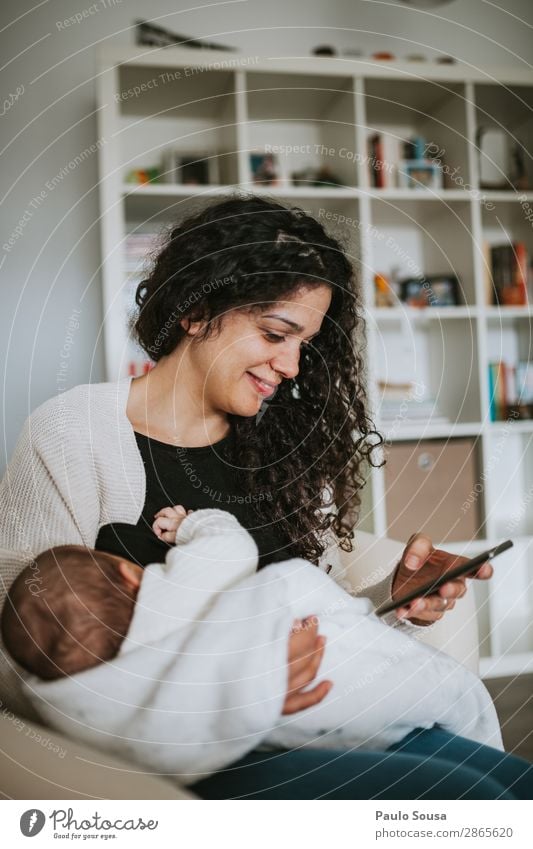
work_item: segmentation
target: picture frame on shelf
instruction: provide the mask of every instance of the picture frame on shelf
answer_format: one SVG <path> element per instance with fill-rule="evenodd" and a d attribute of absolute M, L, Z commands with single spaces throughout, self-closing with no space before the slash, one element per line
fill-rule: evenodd
<path fill-rule="evenodd" d="M 250 154 L 250 169 L 253 183 L 274 186 L 278 185 L 280 180 L 280 175 L 278 162 L 276 154 L 266 153 L 263 151 L 252 151 Z"/>
<path fill-rule="evenodd" d="M 456 275 L 431 275 L 426 277 L 408 278 L 400 281 L 400 299 L 409 306 L 420 307 L 453 307 L 459 305 L 459 281 Z"/>

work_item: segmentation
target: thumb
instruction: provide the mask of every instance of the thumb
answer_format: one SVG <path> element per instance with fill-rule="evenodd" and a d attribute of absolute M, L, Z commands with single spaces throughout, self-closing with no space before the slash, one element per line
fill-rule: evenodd
<path fill-rule="evenodd" d="M 413 571 L 417 570 L 427 559 L 433 550 L 432 542 L 430 538 L 422 534 L 413 534 L 410 538 L 404 552 L 402 560 L 404 565 L 409 569 Z"/>

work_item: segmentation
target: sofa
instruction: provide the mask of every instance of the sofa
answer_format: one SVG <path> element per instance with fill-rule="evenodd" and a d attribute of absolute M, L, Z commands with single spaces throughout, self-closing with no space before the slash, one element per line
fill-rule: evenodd
<path fill-rule="evenodd" d="M 192 799 L 197 797 L 168 778 L 147 774 L 139 767 L 84 744 L 75 741 L 35 723 L 13 715 L 5 706 L 0 711 L 0 791 L 4 798 L 41 800 L 84 799 Z M 479 659 L 477 621 L 473 593 L 469 592 L 442 620 L 417 632 L 420 639 L 453 656 L 471 670 L 477 673 Z M 359 591 L 383 577 L 395 567 L 403 550 L 403 544 L 357 531 L 354 552 L 340 554 L 350 584 Z"/>

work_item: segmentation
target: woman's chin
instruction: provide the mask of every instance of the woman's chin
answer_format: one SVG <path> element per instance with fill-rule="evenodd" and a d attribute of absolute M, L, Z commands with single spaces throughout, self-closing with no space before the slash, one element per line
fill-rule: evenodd
<path fill-rule="evenodd" d="M 262 400 L 259 396 L 254 402 L 254 398 L 240 399 L 231 405 L 231 414 L 244 417 L 251 417 L 257 415 L 261 407 Z"/>

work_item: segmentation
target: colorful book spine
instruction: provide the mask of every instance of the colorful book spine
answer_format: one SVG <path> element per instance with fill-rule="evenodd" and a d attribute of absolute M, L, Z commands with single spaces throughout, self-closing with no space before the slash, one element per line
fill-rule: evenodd
<path fill-rule="evenodd" d="M 488 369 L 489 387 L 489 418 L 491 422 L 497 421 L 496 420 L 495 387 L 495 376 L 494 363 L 489 363 Z"/>
<path fill-rule="evenodd" d="M 506 371 L 505 364 L 501 362 L 489 363 L 489 416 L 491 421 L 500 421 L 505 419 L 507 406 L 506 391 Z"/>

